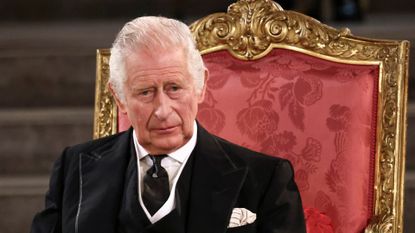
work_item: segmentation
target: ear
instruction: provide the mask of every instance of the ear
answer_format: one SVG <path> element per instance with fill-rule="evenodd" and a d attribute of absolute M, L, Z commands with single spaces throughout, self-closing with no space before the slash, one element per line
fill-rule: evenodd
<path fill-rule="evenodd" d="M 119 97 L 110 83 L 108 83 L 108 88 L 112 95 L 115 100 L 120 112 L 123 114 L 127 114 L 127 112 L 125 104 Z"/>
<path fill-rule="evenodd" d="M 207 86 L 207 82 L 209 78 L 209 73 L 207 69 L 205 67 L 204 78 L 204 82 L 203 87 L 200 93 L 199 92 L 198 102 L 199 104 L 203 102 L 206 91 Z"/>

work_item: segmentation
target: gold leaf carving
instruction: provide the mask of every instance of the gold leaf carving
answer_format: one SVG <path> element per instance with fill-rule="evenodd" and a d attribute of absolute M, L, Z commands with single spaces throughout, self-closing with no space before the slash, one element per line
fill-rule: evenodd
<path fill-rule="evenodd" d="M 390 233 L 394 232 L 393 229 L 393 216 L 391 215 L 386 215 L 379 217 L 375 217 L 369 225 L 365 230 L 365 233 Z"/>
<path fill-rule="evenodd" d="M 348 28 L 342 31 L 338 31 L 325 25 L 314 19 L 296 12 L 289 11 L 285 11 L 275 2 L 266 0 L 258 1 L 241 0 L 227 8 L 229 13 L 221 13 L 213 14 L 193 23 L 190 27 L 194 34 L 199 48 L 202 52 L 208 52 L 219 49 L 226 48 L 235 56 L 241 59 L 256 59 L 262 57 L 264 52 L 269 52 L 273 43 L 284 43 L 288 45 L 294 45 L 299 47 L 324 49 L 327 53 L 337 54 L 346 52 L 351 45 L 340 42 L 333 41 L 340 36 L 349 34 Z"/>
<path fill-rule="evenodd" d="M 117 110 L 115 102 L 109 90 L 107 85 L 109 77 L 109 61 L 110 53 L 108 49 L 97 50 L 97 67 L 96 90 L 95 110 L 94 131 L 94 138 L 99 138 L 111 135 L 117 132 Z"/>

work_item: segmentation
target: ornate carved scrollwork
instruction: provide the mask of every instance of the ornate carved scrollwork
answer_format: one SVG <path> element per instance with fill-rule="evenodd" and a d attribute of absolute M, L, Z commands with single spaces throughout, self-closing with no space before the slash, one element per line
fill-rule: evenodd
<path fill-rule="evenodd" d="M 369 225 L 365 230 L 365 233 L 389 233 L 394 232 L 393 229 L 394 216 L 392 215 L 381 215 L 383 216 L 378 216 L 374 217 Z"/>
<path fill-rule="evenodd" d="M 229 6 L 227 13 L 219 13 L 210 15 L 192 24 L 191 29 L 195 35 L 199 50 L 208 52 L 214 49 L 219 49 L 226 48 L 235 56 L 241 59 L 256 59 L 261 57 L 273 47 L 271 46 L 280 43 L 309 49 L 313 48 L 324 51 L 329 54 L 341 54 L 348 50 L 349 45 L 336 42 L 335 40 L 340 36 L 349 34 L 349 30 L 338 31 L 332 28 L 322 24 L 318 21 L 312 18 L 293 11 L 284 11 L 276 2 L 265 0 L 257 1 L 247 0 L 243 0 Z"/>
<path fill-rule="evenodd" d="M 404 159 L 405 124 L 406 102 L 407 68 L 409 43 L 405 41 L 372 40 L 352 36 L 349 29 L 337 30 L 321 23 L 314 19 L 299 13 L 291 11 L 285 11 L 275 2 L 268 0 L 240 0 L 229 6 L 227 13 L 216 13 L 203 18 L 195 22 L 190 26 L 199 50 L 204 54 L 220 50 L 227 50 L 238 59 L 249 60 L 259 59 L 267 54 L 274 48 L 286 48 L 306 53 L 316 57 L 344 63 L 357 64 L 378 64 L 380 68 L 378 99 L 377 152 L 376 170 L 378 174 L 374 186 L 375 197 L 374 210 L 374 216 L 365 233 L 384 232 L 402 232 L 402 218 Z"/>
<path fill-rule="evenodd" d="M 375 46 L 371 43 L 361 43 L 362 41 L 356 38 L 352 40 L 350 30 L 346 28 L 339 30 L 329 27 L 310 17 L 293 11 L 284 11 L 277 3 L 267 0 L 240 0 L 229 7 L 227 13 L 218 13 L 210 15 L 193 23 L 190 27 L 195 36 L 196 42 L 198 47 L 202 53 L 206 53 L 222 49 L 226 49 L 236 57 L 240 59 L 251 60 L 257 59 L 263 57 L 275 46 L 292 46 L 292 48 L 299 48 L 308 50 L 318 54 L 347 59 L 368 60 L 375 57 L 377 52 L 383 47 Z M 384 51 L 388 54 L 394 51 Z"/>

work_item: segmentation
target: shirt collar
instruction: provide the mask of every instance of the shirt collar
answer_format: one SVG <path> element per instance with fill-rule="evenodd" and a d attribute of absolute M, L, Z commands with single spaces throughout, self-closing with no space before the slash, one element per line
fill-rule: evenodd
<path fill-rule="evenodd" d="M 181 163 L 183 163 L 190 155 L 194 148 L 195 148 L 197 136 L 197 126 L 196 121 L 194 121 L 193 126 L 193 134 L 190 140 L 184 145 L 175 151 L 168 154 L 168 156 L 176 160 Z M 133 136 L 134 144 L 137 156 L 140 160 L 142 159 L 149 154 L 147 150 L 139 144 L 139 143 L 137 139 L 135 128 L 133 131 Z"/>

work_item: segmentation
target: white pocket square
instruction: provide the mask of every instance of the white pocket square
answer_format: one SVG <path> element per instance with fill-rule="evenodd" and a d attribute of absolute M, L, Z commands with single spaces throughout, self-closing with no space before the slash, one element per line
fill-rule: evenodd
<path fill-rule="evenodd" d="M 234 208 L 232 212 L 232 213 L 228 227 L 229 228 L 237 227 L 242 226 L 253 223 L 256 219 L 256 214 L 245 208 Z"/>

